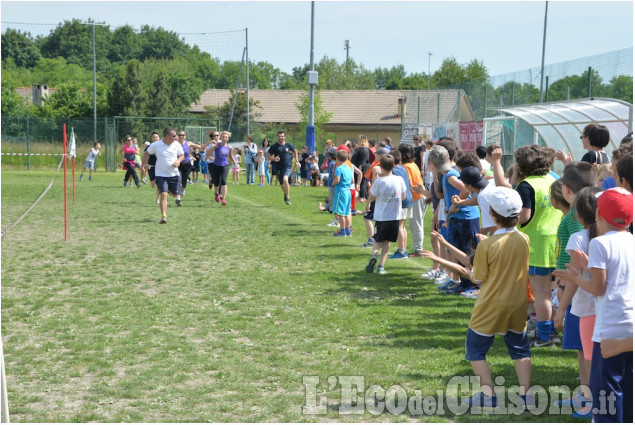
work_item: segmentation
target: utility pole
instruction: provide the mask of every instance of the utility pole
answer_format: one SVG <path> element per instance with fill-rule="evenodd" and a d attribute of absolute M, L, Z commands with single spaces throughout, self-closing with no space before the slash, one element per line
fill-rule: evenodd
<path fill-rule="evenodd" d="M 545 77 L 544 74 L 545 51 L 546 45 L 547 20 L 548 8 L 548 0 L 545 3 L 545 16 L 544 20 L 543 39 L 542 57 L 541 68 L 540 94 L 539 103 L 543 103 L 543 82 Z"/>
<path fill-rule="evenodd" d="M 349 59 L 350 41 L 351 40 L 344 40 L 344 48 L 346 51 L 346 63 L 348 66 Z"/>
<path fill-rule="evenodd" d="M 93 109 L 94 121 L 93 142 L 97 142 L 97 104 L 96 97 L 97 99 L 96 82 L 96 52 L 95 29 L 95 25 L 105 26 L 105 24 L 97 24 L 94 22 L 81 22 L 82 25 L 92 25 L 92 39 L 93 61 Z"/>
<path fill-rule="evenodd" d="M 306 138 L 305 142 L 308 150 L 311 154 L 315 151 L 315 137 L 314 114 L 314 93 L 315 87 L 318 83 L 318 74 L 314 68 L 314 1 L 311 1 L 311 35 L 310 58 L 310 70 L 306 73 L 307 82 L 309 85 L 309 103 L 308 124 L 306 130 Z"/>
<path fill-rule="evenodd" d="M 428 87 L 426 88 L 430 89 L 430 80 L 431 68 L 430 69 L 431 56 L 434 54 L 430 52 L 428 52 L 429 59 L 428 64 Z"/>

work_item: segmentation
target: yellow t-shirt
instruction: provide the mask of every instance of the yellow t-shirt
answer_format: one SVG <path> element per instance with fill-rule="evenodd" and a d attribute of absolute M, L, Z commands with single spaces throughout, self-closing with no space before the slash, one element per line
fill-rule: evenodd
<path fill-rule="evenodd" d="M 515 229 L 499 229 L 490 237 L 480 242 L 476 250 L 473 266 L 473 282 L 482 284 L 480 293 L 475 303 L 469 326 L 476 333 L 484 335 L 505 334 L 510 330 L 517 333 L 525 332 L 527 319 L 527 306 L 529 246 L 529 237 Z"/>

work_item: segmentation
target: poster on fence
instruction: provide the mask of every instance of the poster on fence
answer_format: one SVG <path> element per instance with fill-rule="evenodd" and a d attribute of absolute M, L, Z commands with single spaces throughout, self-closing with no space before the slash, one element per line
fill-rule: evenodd
<path fill-rule="evenodd" d="M 482 141 L 483 133 L 483 121 L 467 121 L 465 122 L 460 122 L 459 126 L 460 128 L 460 137 L 461 147 L 464 152 L 474 152 L 477 146 L 481 145 Z"/>
<path fill-rule="evenodd" d="M 438 140 L 442 137 L 450 137 L 454 139 L 454 140 L 458 140 L 460 134 L 459 129 L 459 123 L 453 122 L 455 123 L 448 123 L 442 126 L 435 126 L 434 129 L 433 136 L 434 140 Z"/>

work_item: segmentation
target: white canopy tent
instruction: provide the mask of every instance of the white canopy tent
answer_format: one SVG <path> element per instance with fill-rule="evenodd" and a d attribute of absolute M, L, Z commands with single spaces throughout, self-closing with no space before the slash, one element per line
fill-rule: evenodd
<path fill-rule="evenodd" d="M 484 119 L 483 145 L 498 144 L 502 147 L 506 160 L 506 165 L 511 165 L 513 151 L 523 145 L 538 144 L 571 153 L 574 160 L 580 160 L 585 153 L 580 137 L 585 126 L 591 123 L 606 125 L 610 133 L 610 143 L 605 149 L 610 158 L 612 150 L 619 145 L 622 138 L 633 130 L 633 104 L 619 100 L 604 98 L 589 98 L 567 101 L 493 108 L 502 115 Z M 558 162 L 554 165 L 557 173 L 562 168 L 562 164 Z"/>

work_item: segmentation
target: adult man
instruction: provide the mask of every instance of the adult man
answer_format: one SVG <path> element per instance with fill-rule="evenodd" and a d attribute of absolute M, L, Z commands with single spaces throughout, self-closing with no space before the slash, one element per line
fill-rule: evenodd
<path fill-rule="evenodd" d="M 276 173 L 284 194 L 284 200 L 287 205 L 291 204 L 289 196 L 289 180 L 294 159 L 297 166 L 300 166 L 298 154 L 295 148 L 291 143 L 287 143 L 285 139 L 285 132 L 281 129 L 277 134 L 277 142 L 269 148 L 269 161 L 276 164 Z"/>
<path fill-rule="evenodd" d="M 245 156 L 246 178 L 246 184 L 255 185 L 255 170 L 256 166 L 255 159 L 257 155 L 258 151 L 257 145 L 253 141 L 252 137 L 247 136 L 246 140 L 246 144 L 244 147 Z"/>
<path fill-rule="evenodd" d="M 163 139 L 152 143 L 145 152 L 143 160 L 143 167 L 149 170 L 148 160 L 151 154 L 155 154 L 157 159 L 155 167 L 156 185 L 160 195 L 159 206 L 162 216 L 159 223 L 163 224 L 167 223 L 167 193 L 176 198 L 176 205 L 181 207 L 181 202 L 178 196 L 180 188 L 180 179 L 179 166 L 184 158 L 184 152 L 182 146 L 176 139 L 176 131 L 170 127 L 166 127 L 163 131 Z"/>

